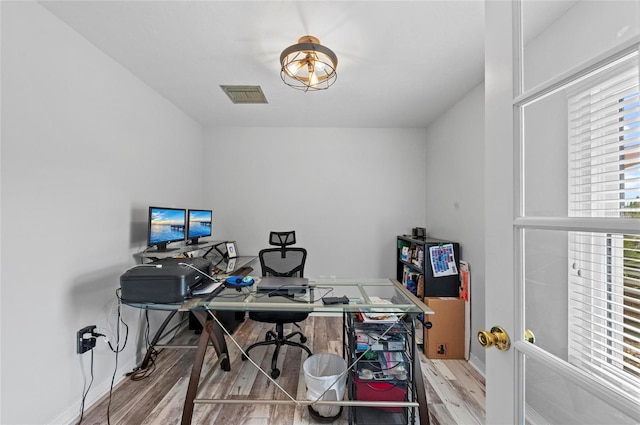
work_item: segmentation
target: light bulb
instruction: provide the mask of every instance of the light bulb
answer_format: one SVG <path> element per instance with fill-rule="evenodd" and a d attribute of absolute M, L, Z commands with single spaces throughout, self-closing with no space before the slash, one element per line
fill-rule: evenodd
<path fill-rule="evenodd" d="M 295 76 L 299 70 L 304 64 L 304 63 L 304 60 L 296 61 L 290 63 L 286 65 L 286 72 L 291 76 Z"/>

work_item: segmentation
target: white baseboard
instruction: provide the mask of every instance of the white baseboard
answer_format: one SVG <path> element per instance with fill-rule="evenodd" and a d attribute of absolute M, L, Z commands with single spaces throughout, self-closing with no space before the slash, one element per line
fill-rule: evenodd
<path fill-rule="evenodd" d="M 470 356 L 468 362 L 483 378 L 486 378 L 485 373 L 485 364 L 476 356 L 472 353 L 470 353 Z"/>
<path fill-rule="evenodd" d="M 111 387 L 111 377 L 96 386 L 93 386 L 87 395 L 85 402 L 84 411 L 86 411 L 97 402 L 101 400 L 104 396 L 109 394 Z M 49 425 L 75 425 L 78 421 L 80 417 L 80 401 L 78 404 L 70 407 L 47 424 Z M 119 367 L 116 372 L 116 378 L 114 381 L 114 388 L 121 380 L 128 378 L 124 375 L 134 369 L 137 365 L 136 358 L 139 356 L 135 356 L 131 360 Z"/>

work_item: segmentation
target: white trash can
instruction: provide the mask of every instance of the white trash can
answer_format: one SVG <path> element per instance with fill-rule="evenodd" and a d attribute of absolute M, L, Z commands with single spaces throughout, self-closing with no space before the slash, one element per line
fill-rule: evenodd
<path fill-rule="evenodd" d="M 324 393 L 321 400 L 330 401 L 337 401 L 343 399 L 346 386 L 346 377 L 347 363 L 343 358 L 337 355 L 328 353 L 320 353 L 308 357 L 303 364 L 303 367 L 307 389 L 307 399 L 311 401 L 315 401 Z M 316 419 L 325 419 L 333 420 L 340 416 L 343 406 L 322 405 L 309 406 L 310 415 Z M 319 420 L 322 422 L 327 422 L 324 420 Z"/>

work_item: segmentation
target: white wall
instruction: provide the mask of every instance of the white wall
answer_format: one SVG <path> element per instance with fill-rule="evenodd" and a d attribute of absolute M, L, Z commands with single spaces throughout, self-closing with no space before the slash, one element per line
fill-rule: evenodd
<path fill-rule="evenodd" d="M 638 23 L 640 12 L 640 2 L 636 0 L 599 0 L 577 1 L 571 0 L 564 2 L 572 6 L 556 19 L 551 19 L 548 26 L 540 29 L 538 34 L 531 34 L 525 45 L 522 59 L 524 63 L 524 88 L 528 90 L 573 68 L 616 46 L 631 41 L 640 34 Z M 546 7 L 543 2 L 523 2 L 523 23 L 525 30 L 530 26 L 532 21 L 540 18 L 541 7 Z"/>
<path fill-rule="evenodd" d="M 461 243 L 461 258 L 469 262 L 471 273 L 471 360 L 479 370 L 484 370 L 484 349 L 475 343 L 475 335 L 484 325 L 485 250 L 484 245 L 484 151 L 485 147 L 484 128 L 484 84 L 481 84 L 466 95 L 430 125 L 427 130 L 426 181 L 426 226 L 429 236 Z"/>
<path fill-rule="evenodd" d="M 213 165 L 207 170 L 205 196 L 214 212 L 214 239 L 235 238 L 240 254 L 254 254 L 268 245 L 269 231 L 296 230 L 298 245 L 309 250 L 305 275 L 311 277 L 395 277 L 396 235 L 409 232 L 412 227 L 424 225 L 425 207 L 425 129 L 224 128 L 207 130 L 205 156 L 207 163 Z"/>
<path fill-rule="evenodd" d="M 88 377 L 90 354 L 76 355 L 75 332 L 90 323 L 102 327 L 115 326 L 114 304 L 119 275 L 134 262 L 133 254 L 145 247 L 147 206 L 152 204 L 196 207 L 202 205 L 202 128 L 35 2 L 2 2 L 2 55 L 1 256 L 2 413 L 1 424 L 69 423 L 79 412 L 84 370 Z M 114 355 L 100 339 L 95 352 L 95 379 L 87 403 L 107 392 L 114 369 Z M 128 348 L 120 355 L 118 379 L 135 364 L 136 343 L 140 342 L 138 323 L 140 312 L 124 307 L 124 320 L 131 324 Z M 196 166 L 183 167 L 185 160 Z"/>

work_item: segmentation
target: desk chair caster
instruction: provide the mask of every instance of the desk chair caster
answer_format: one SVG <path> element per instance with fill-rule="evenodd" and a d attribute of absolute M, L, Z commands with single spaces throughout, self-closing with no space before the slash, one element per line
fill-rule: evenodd
<path fill-rule="evenodd" d="M 286 335 L 284 335 L 284 327 L 283 323 L 277 323 L 275 332 L 272 330 L 267 331 L 264 341 L 257 342 L 248 347 L 245 352 L 241 357 L 242 361 L 246 361 L 248 357 L 248 353 L 254 348 L 260 346 L 268 346 L 275 345 L 275 350 L 274 350 L 271 362 L 271 370 L 270 374 L 273 379 L 279 378 L 281 372 L 277 367 L 277 361 L 279 352 L 281 347 L 287 345 L 301 348 L 306 351 L 308 356 L 313 355 L 310 349 L 303 344 L 308 340 L 299 330 Z M 301 343 L 291 341 L 291 337 L 299 336 Z M 296 322 L 292 322 L 295 326 L 299 328 Z"/>
<path fill-rule="evenodd" d="M 270 374 L 273 379 L 277 379 L 280 375 L 280 373 L 279 369 L 275 368 L 277 369 L 272 369 L 271 373 Z"/>

